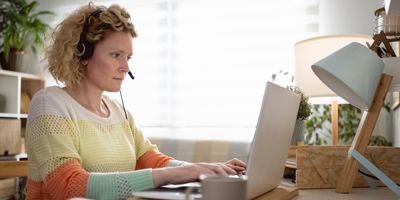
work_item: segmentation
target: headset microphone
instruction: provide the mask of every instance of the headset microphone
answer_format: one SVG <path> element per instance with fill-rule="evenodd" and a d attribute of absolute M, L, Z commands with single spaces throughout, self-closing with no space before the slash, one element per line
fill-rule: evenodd
<path fill-rule="evenodd" d="M 134 77 L 131 71 L 128 72 L 128 73 L 131 79 L 134 80 Z"/>
<path fill-rule="evenodd" d="M 126 120 L 128 120 L 128 118 L 126 110 L 123 99 L 121 90 L 120 92 L 120 94 L 121 102 L 123 107 L 124 113 Z M 131 79 L 134 80 L 134 77 L 131 71 L 128 71 L 128 73 Z"/>

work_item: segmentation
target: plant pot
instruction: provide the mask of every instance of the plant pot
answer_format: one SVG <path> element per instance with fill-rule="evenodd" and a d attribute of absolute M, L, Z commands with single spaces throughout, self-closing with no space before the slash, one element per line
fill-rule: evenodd
<path fill-rule="evenodd" d="M 23 51 L 11 51 L 9 57 L 9 66 L 10 70 L 15 71 L 20 71 L 24 68 L 23 63 L 24 63 L 25 52 Z"/>
<path fill-rule="evenodd" d="M 300 142 L 303 142 L 304 140 L 304 136 L 305 128 L 304 121 L 302 120 L 296 120 L 295 127 L 293 133 L 293 135 L 291 141 L 291 145 L 296 145 Z"/>
<path fill-rule="evenodd" d="M 6 109 L 6 97 L 4 95 L 0 94 L 0 113 L 3 112 L 7 112 L 5 111 Z"/>
<path fill-rule="evenodd" d="M 6 58 L 5 60 L 4 52 L 1 52 L 0 55 L 0 67 L 1 65 L 0 69 L 4 69 L 5 70 L 7 65 Z"/>
<path fill-rule="evenodd" d="M 24 70 L 24 64 L 25 52 L 23 51 L 10 51 L 9 54 L 8 63 L 5 58 L 4 53 L 1 54 L 1 63 L 2 67 L 4 70 L 17 71 L 22 71 L 23 68 Z"/>

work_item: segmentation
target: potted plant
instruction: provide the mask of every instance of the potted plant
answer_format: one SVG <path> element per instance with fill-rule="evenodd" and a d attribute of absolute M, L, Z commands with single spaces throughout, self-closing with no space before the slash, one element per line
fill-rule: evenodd
<path fill-rule="evenodd" d="M 300 95 L 301 98 L 297 115 L 295 127 L 291 142 L 292 145 L 296 145 L 300 142 L 304 141 L 304 137 L 305 127 L 304 120 L 308 119 L 308 118 L 311 114 L 311 105 L 308 100 L 310 99 L 302 92 L 302 90 L 298 87 L 293 85 L 289 85 L 288 87 L 287 85 L 287 89 L 296 93 Z M 272 81 L 274 81 L 275 82 L 278 77 L 278 75 L 289 76 L 290 76 L 288 72 L 284 72 L 281 70 L 276 74 L 272 74 Z M 294 76 L 291 76 L 290 82 L 293 83 L 294 79 Z"/>
<path fill-rule="evenodd" d="M 14 70 L 21 64 L 22 56 L 24 55 L 27 48 L 31 49 L 33 53 L 37 53 L 37 48 L 43 47 L 44 38 L 49 26 L 38 17 L 52 13 L 48 11 L 33 12 L 38 7 L 38 2 L 34 1 L 28 3 L 24 0 L 2 0 L 2 4 L 0 7 L 0 17 L 1 21 L 0 28 L 1 26 L 0 36 L 2 39 L 1 47 L 2 51 L 1 58 L 3 67 L 7 69 Z"/>

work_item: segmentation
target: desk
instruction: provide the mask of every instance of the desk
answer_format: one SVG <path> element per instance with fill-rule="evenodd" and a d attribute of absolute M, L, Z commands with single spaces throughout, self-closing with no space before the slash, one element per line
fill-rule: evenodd
<path fill-rule="evenodd" d="M 298 191 L 297 188 L 293 187 L 291 187 L 280 185 L 282 186 L 278 186 L 277 188 L 254 199 L 252 200 L 290 200 L 294 197 L 298 195 Z M 147 200 L 149 199 L 134 197 L 132 197 L 127 200 Z"/>
<path fill-rule="evenodd" d="M 352 188 L 349 194 L 336 193 L 334 189 L 303 189 L 299 190 L 299 195 L 295 197 L 291 200 L 322 200 L 320 199 L 327 200 L 398 200 L 397 196 L 389 189 L 386 187 L 379 187 L 379 189 L 361 188 Z"/>
<path fill-rule="evenodd" d="M 390 190 L 386 187 L 381 187 L 376 190 L 368 188 L 353 188 L 349 194 L 336 193 L 334 189 L 312 189 L 294 190 L 294 194 L 287 196 L 274 196 L 273 193 L 268 193 L 261 196 L 254 200 L 284 200 L 288 199 L 295 200 L 339 200 L 337 199 L 344 200 L 383 200 L 381 199 L 388 200 L 398 200 L 397 196 Z M 139 198 L 133 197 L 128 200 L 144 200 Z"/>

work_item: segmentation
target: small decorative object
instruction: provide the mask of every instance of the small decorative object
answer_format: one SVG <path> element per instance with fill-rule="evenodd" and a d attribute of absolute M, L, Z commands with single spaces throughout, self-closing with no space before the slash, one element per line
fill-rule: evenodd
<path fill-rule="evenodd" d="M 303 143 L 304 139 L 304 135 L 305 129 L 304 120 L 306 120 L 311 114 L 311 105 L 308 101 L 308 97 L 304 94 L 300 88 L 293 85 L 289 85 L 288 87 L 287 85 L 287 89 L 296 93 L 300 95 L 301 99 L 297 115 L 295 127 L 291 142 L 291 145 L 295 145 Z M 276 74 L 272 74 L 272 81 L 276 81 L 277 77 L 277 76 L 279 74 L 286 76 L 290 74 L 288 72 L 284 72 L 280 70 L 278 74 Z M 294 77 L 295 76 L 291 76 L 291 83 L 293 83 Z"/>
<path fill-rule="evenodd" d="M 301 89 L 295 86 L 289 86 L 288 89 L 300 95 L 301 99 L 298 112 L 297 115 L 295 127 L 291 142 L 291 145 L 298 145 L 299 143 L 303 143 L 304 139 L 305 126 L 304 121 L 305 120 L 311 115 L 311 106 L 309 102 L 308 101 L 308 96 L 307 98 L 301 90 Z"/>
<path fill-rule="evenodd" d="M 23 92 L 21 95 L 21 103 L 20 112 L 23 113 L 28 113 L 29 111 L 30 106 L 30 102 L 31 98 L 30 97 L 27 93 Z"/>
<path fill-rule="evenodd" d="M 387 9 L 387 6 L 389 5 L 385 5 L 385 7 L 380 8 L 375 11 L 375 19 L 374 36 L 381 34 L 382 32 L 384 33 L 386 38 L 388 42 L 399 41 L 400 39 L 400 15 L 397 13 L 391 13 L 388 7 Z M 393 11 L 395 10 L 398 12 L 396 7 L 395 9 L 394 7 Z M 394 2 L 396 1 L 391 1 Z"/>
<path fill-rule="evenodd" d="M 23 66 L 19 66 L 22 62 L 24 51 L 29 47 L 35 54 L 38 47 L 39 49 L 43 44 L 44 38 L 49 27 L 49 26 L 40 19 L 41 16 L 53 13 L 47 11 L 33 12 L 38 7 L 38 2 L 34 1 L 29 3 L 24 0 L 2 0 L 0 7 L 0 29 L 0 38 L 4 39 L 0 45 L 1 49 L 0 59 L 3 69 L 12 70 L 21 69 Z"/>
<path fill-rule="evenodd" d="M 5 112 L 6 104 L 6 97 L 5 96 L 0 94 L 0 113 L 3 112 Z"/>

